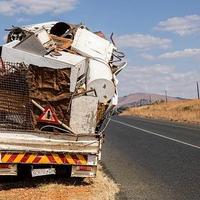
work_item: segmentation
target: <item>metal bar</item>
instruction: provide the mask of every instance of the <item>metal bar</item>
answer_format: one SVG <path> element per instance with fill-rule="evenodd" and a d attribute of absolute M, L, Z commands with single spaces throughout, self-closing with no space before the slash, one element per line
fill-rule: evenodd
<path fill-rule="evenodd" d="M 68 126 L 59 120 L 58 119 L 59 124 L 64 127 L 64 128 L 68 130 L 75 135 L 79 136 L 75 133 L 74 133 L 72 129 Z M 43 108 L 43 107 L 33 100 L 32 99 L 32 103 L 42 111 L 46 110 Z"/>

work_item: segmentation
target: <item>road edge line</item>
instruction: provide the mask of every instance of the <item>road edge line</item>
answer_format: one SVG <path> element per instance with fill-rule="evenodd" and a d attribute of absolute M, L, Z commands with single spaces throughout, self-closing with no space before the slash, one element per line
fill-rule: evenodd
<path fill-rule="evenodd" d="M 175 142 L 189 146 L 195 148 L 200 149 L 200 147 L 195 145 L 190 144 L 186 142 L 185 142 L 172 138 L 162 135 L 159 134 L 154 132 L 143 129 L 132 125 L 127 123 L 112 119 L 110 120 L 116 123 L 122 124 L 122 125 L 130 127 L 144 132 L 147 133 L 158 136 L 159 137 L 167 139 Z"/>

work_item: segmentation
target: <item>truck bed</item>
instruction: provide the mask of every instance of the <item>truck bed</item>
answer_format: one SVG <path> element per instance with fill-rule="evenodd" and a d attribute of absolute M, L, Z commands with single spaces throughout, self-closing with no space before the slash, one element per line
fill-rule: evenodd
<path fill-rule="evenodd" d="M 2 131 L 1 129 L 0 134 L 0 151 L 27 152 L 55 152 L 60 153 L 58 152 L 67 153 L 98 154 L 100 149 L 100 138 L 96 135 L 69 135 L 66 133 L 53 133 L 45 132 L 47 133 L 42 132 L 16 131 L 17 130 L 11 131 Z"/>

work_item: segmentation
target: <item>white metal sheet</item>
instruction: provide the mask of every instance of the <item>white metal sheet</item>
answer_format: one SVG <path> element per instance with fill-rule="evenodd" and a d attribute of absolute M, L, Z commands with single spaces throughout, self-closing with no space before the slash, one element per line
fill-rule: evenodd
<path fill-rule="evenodd" d="M 49 35 L 45 29 L 41 29 L 40 31 L 36 32 L 36 35 L 39 40 L 43 45 L 48 42 L 50 41 L 50 39 Z"/>
<path fill-rule="evenodd" d="M 23 51 L 13 48 L 20 42 L 18 41 L 13 41 L 13 42 L 6 44 L 2 46 L 2 57 L 3 61 L 8 62 L 19 63 L 23 62 L 26 64 L 33 64 L 40 67 L 47 67 L 56 69 L 63 68 L 69 68 L 74 67 L 81 62 L 85 62 L 86 59 L 84 57 L 66 52 L 62 51 L 61 51 L 59 56 L 53 56 L 49 55 L 49 54 L 44 56 L 40 56 L 26 52 L 27 51 Z"/>
<path fill-rule="evenodd" d="M 49 55 L 41 56 L 17 49 L 13 48 L 20 42 L 18 41 L 13 41 L 13 42 L 6 44 L 2 46 L 2 54 L 1 56 L 4 62 L 22 63 L 22 62 L 26 64 L 31 64 L 35 65 L 39 67 L 47 67 L 56 69 L 71 68 L 70 83 L 70 91 L 72 92 L 75 90 L 76 84 L 78 77 L 82 75 L 86 70 L 86 58 L 81 56 L 62 51 L 61 51 L 59 56 L 53 56 Z"/>
<path fill-rule="evenodd" d="M 107 40 L 103 38 L 102 38 L 95 34 L 83 28 L 79 28 L 76 33 L 75 36 L 74 40 L 72 44 L 72 49 L 73 49 L 78 52 L 82 55 L 88 57 L 90 57 L 102 60 L 106 62 L 108 62 L 110 59 L 112 55 L 113 49 L 115 48 L 113 44 Z"/>
<path fill-rule="evenodd" d="M 71 110 L 70 121 L 70 127 L 75 133 L 86 134 L 91 134 L 95 133 L 96 121 L 97 110 L 98 104 L 98 98 L 90 96 L 80 96 L 82 97 L 77 97 L 72 100 Z"/>

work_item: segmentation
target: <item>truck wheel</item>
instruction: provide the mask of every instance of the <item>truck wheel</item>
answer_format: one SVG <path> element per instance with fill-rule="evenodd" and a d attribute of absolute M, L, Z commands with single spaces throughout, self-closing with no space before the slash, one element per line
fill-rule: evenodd
<path fill-rule="evenodd" d="M 17 168 L 18 172 L 18 177 L 21 179 L 31 178 L 32 177 L 31 172 L 31 165 L 22 164 L 18 164 Z"/>
<path fill-rule="evenodd" d="M 63 166 L 56 166 L 56 176 L 59 177 L 69 178 L 71 175 L 71 166 L 61 165 Z"/>

